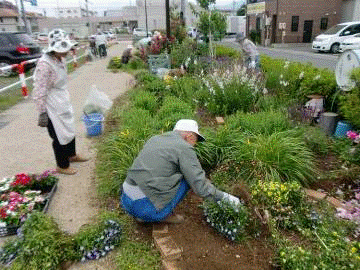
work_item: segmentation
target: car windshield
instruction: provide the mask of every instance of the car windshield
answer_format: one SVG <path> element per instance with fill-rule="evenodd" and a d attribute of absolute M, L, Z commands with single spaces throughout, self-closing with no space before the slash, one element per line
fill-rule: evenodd
<path fill-rule="evenodd" d="M 21 42 L 25 44 L 33 43 L 33 40 L 32 39 L 28 34 L 24 33 L 18 33 L 15 35 L 17 39 Z"/>
<path fill-rule="evenodd" d="M 330 28 L 326 31 L 325 30 L 324 34 L 330 34 L 328 35 L 335 34 L 339 31 L 345 27 L 345 25 L 336 25 Z"/>
<path fill-rule="evenodd" d="M 360 37 L 360 33 L 359 33 L 355 35 L 353 36 L 355 37 Z"/>

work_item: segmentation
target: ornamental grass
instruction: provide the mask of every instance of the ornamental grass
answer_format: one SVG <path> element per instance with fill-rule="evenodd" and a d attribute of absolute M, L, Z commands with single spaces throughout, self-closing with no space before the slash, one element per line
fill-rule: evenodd
<path fill-rule="evenodd" d="M 302 139 L 296 136 L 293 131 L 284 131 L 282 132 L 276 132 L 270 135 L 258 134 L 251 136 L 244 136 L 237 142 L 233 151 L 233 156 L 235 161 L 242 165 L 247 172 L 247 180 L 251 181 L 257 179 L 287 181 L 297 181 L 306 186 L 316 178 L 317 172 L 314 162 L 314 155 Z"/>

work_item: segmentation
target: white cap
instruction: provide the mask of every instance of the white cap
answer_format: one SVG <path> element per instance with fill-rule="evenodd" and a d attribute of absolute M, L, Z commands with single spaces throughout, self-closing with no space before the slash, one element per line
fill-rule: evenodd
<path fill-rule="evenodd" d="M 71 40 L 69 38 L 65 32 L 61 29 L 55 29 L 50 32 L 48 36 L 49 40 L 49 45 L 46 51 L 47 52 L 55 51 L 56 52 L 60 53 L 64 53 L 69 51 L 77 45 L 78 43 Z"/>
<path fill-rule="evenodd" d="M 180 119 L 176 124 L 173 130 L 186 131 L 190 131 L 196 133 L 198 136 L 198 140 L 201 141 L 205 141 L 205 138 L 199 133 L 198 129 L 198 125 L 196 121 L 195 120 L 187 119 Z"/>

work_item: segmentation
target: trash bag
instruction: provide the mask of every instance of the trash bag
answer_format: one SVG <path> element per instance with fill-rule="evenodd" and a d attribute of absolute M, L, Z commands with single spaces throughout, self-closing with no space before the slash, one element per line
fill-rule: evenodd
<path fill-rule="evenodd" d="M 112 102 L 105 93 L 98 90 L 96 86 L 97 85 L 92 85 L 87 98 L 84 105 L 83 110 L 83 111 L 85 115 L 93 113 L 100 113 L 104 115 L 106 111 L 110 109 L 112 105 Z"/>

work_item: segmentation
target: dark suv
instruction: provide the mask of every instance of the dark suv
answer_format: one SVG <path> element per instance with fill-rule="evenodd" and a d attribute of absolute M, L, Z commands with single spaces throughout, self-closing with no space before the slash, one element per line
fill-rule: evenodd
<path fill-rule="evenodd" d="M 27 33 L 23 32 L 0 32 L 0 68 L 8 65 L 21 63 L 23 61 L 29 60 L 41 57 L 41 47 L 35 42 L 32 39 Z M 12 71 L 10 70 L 4 73 L 0 73 L 3 76 L 7 76 L 11 75 Z M 35 64 L 31 64 L 26 66 L 26 68 L 35 66 Z"/>

